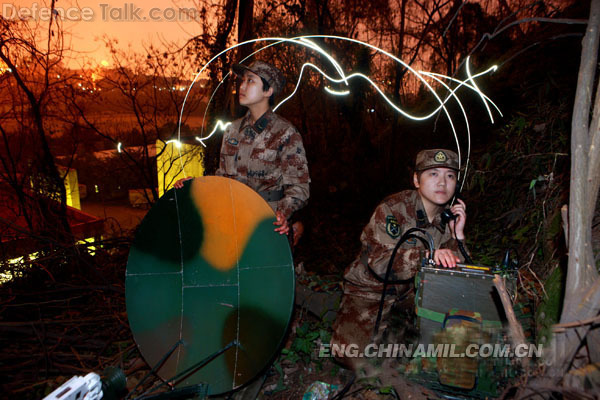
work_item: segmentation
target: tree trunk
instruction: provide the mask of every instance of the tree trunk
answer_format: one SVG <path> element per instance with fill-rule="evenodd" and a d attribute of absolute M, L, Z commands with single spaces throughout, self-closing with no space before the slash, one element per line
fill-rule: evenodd
<path fill-rule="evenodd" d="M 600 177 L 594 174 L 598 167 L 598 150 L 590 145 L 599 142 L 598 120 L 600 116 L 599 93 L 596 92 L 596 104 L 591 124 L 589 118 L 592 101 L 593 84 L 595 80 L 600 33 L 600 0 L 592 0 L 588 25 L 583 41 L 581 61 L 572 120 L 570 197 L 569 202 L 569 256 L 565 298 L 560 322 L 564 323 L 582 320 L 596 316 L 600 309 L 600 282 L 593 258 L 591 235 L 591 226 Z M 572 360 L 590 329 L 589 324 L 572 329 L 569 329 L 553 338 L 547 359 L 550 366 L 549 375 L 555 379 L 560 379 L 567 371 Z"/>
<path fill-rule="evenodd" d="M 238 42 L 241 43 L 254 37 L 253 27 L 254 25 L 253 13 L 254 7 L 254 0 L 240 0 L 238 8 Z M 252 47 L 250 46 L 243 46 L 238 49 L 239 58 L 241 59 L 250 54 Z"/>

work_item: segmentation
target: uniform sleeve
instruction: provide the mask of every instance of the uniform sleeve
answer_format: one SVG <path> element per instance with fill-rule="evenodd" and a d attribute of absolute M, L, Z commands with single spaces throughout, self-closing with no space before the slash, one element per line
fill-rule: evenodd
<path fill-rule="evenodd" d="M 284 140 L 281 152 L 282 185 L 284 192 L 284 196 L 282 200 L 278 202 L 277 210 L 282 212 L 288 220 L 294 212 L 305 206 L 308 200 L 310 192 L 309 187 L 310 180 L 306 155 L 301 137 L 297 130 L 289 127 L 288 134 Z"/>
<path fill-rule="evenodd" d="M 402 221 L 397 221 L 399 224 L 399 231 L 390 230 L 390 218 L 394 218 L 391 209 L 385 203 L 381 203 L 376 209 L 370 221 L 361 234 L 361 241 L 367 250 L 368 263 L 371 269 L 375 271 L 381 278 L 385 277 L 385 273 L 394 248 L 404 231 L 409 229 L 406 224 L 402 224 Z M 392 279 L 399 280 L 405 280 L 410 279 L 415 275 L 422 256 L 420 248 L 404 248 L 400 247 L 397 252 L 393 266 L 393 274 Z"/>

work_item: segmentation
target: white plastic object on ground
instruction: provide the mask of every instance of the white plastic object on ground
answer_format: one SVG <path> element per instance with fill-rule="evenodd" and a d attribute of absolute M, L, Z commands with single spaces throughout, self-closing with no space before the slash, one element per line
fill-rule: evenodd
<path fill-rule="evenodd" d="M 103 397 L 101 379 L 99 375 L 93 372 L 88 374 L 84 377 L 80 376 L 74 376 L 43 399 L 44 400 L 99 400 Z"/>

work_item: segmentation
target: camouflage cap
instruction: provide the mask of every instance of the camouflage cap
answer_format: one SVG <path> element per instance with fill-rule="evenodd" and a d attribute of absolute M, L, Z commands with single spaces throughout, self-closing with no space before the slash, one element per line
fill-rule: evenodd
<path fill-rule="evenodd" d="M 459 172 L 460 168 L 458 160 L 458 155 L 453 151 L 445 149 L 427 149 L 419 152 L 416 157 L 415 167 L 415 171 L 422 171 L 428 169 L 442 167 L 453 169 Z"/>
<path fill-rule="evenodd" d="M 234 64 L 233 67 L 234 72 L 238 75 L 243 75 L 244 71 L 250 71 L 264 79 L 273 89 L 273 94 L 278 95 L 286 83 L 282 72 L 277 68 L 272 65 L 257 59 L 248 66 L 241 64 Z"/>

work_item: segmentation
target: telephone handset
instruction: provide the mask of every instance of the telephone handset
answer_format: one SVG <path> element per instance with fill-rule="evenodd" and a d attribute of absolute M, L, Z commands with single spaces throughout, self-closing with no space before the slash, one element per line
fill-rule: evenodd
<path fill-rule="evenodd" d="M 443 223 L 448 224 L 448 222 L 452 220 L 456 220 L 457 216 L 458 215 L 453 214 L 449 208 L 447 209 L 445 209 L 441 214 L 441 219 Z"/>
<path fill-rule="evenodd" d="M 449 221 L 454 220 L 458 217 L 457 215 L 453 214 L 450 208 L 446 208 L 441 214 L 441 219 L 446 225 Z M 457 198 L 460 198 L 460 183 L 458 180 L 455 188 L 455 192 L 452 199 L 450 203 L 451 206 Z"/>
<path fill-rule="evenodd" d="M 458 217 L 458 215 L 453 214 L 450 208 L 446 208 L 441 214 L 441 218 L 444 224 L 448 224 L 452 220 L 456 220 Z M 473 262 L 471 258 L 464 247 L 463 240 L 457 240 L 459 250 L 467 263 L 472 264 Z M 456 200 L 460 195 L 459 182 L 457 182 L 455 193 L 451 202 L 451 204 L 454 203 L 455 198 Z"/>

